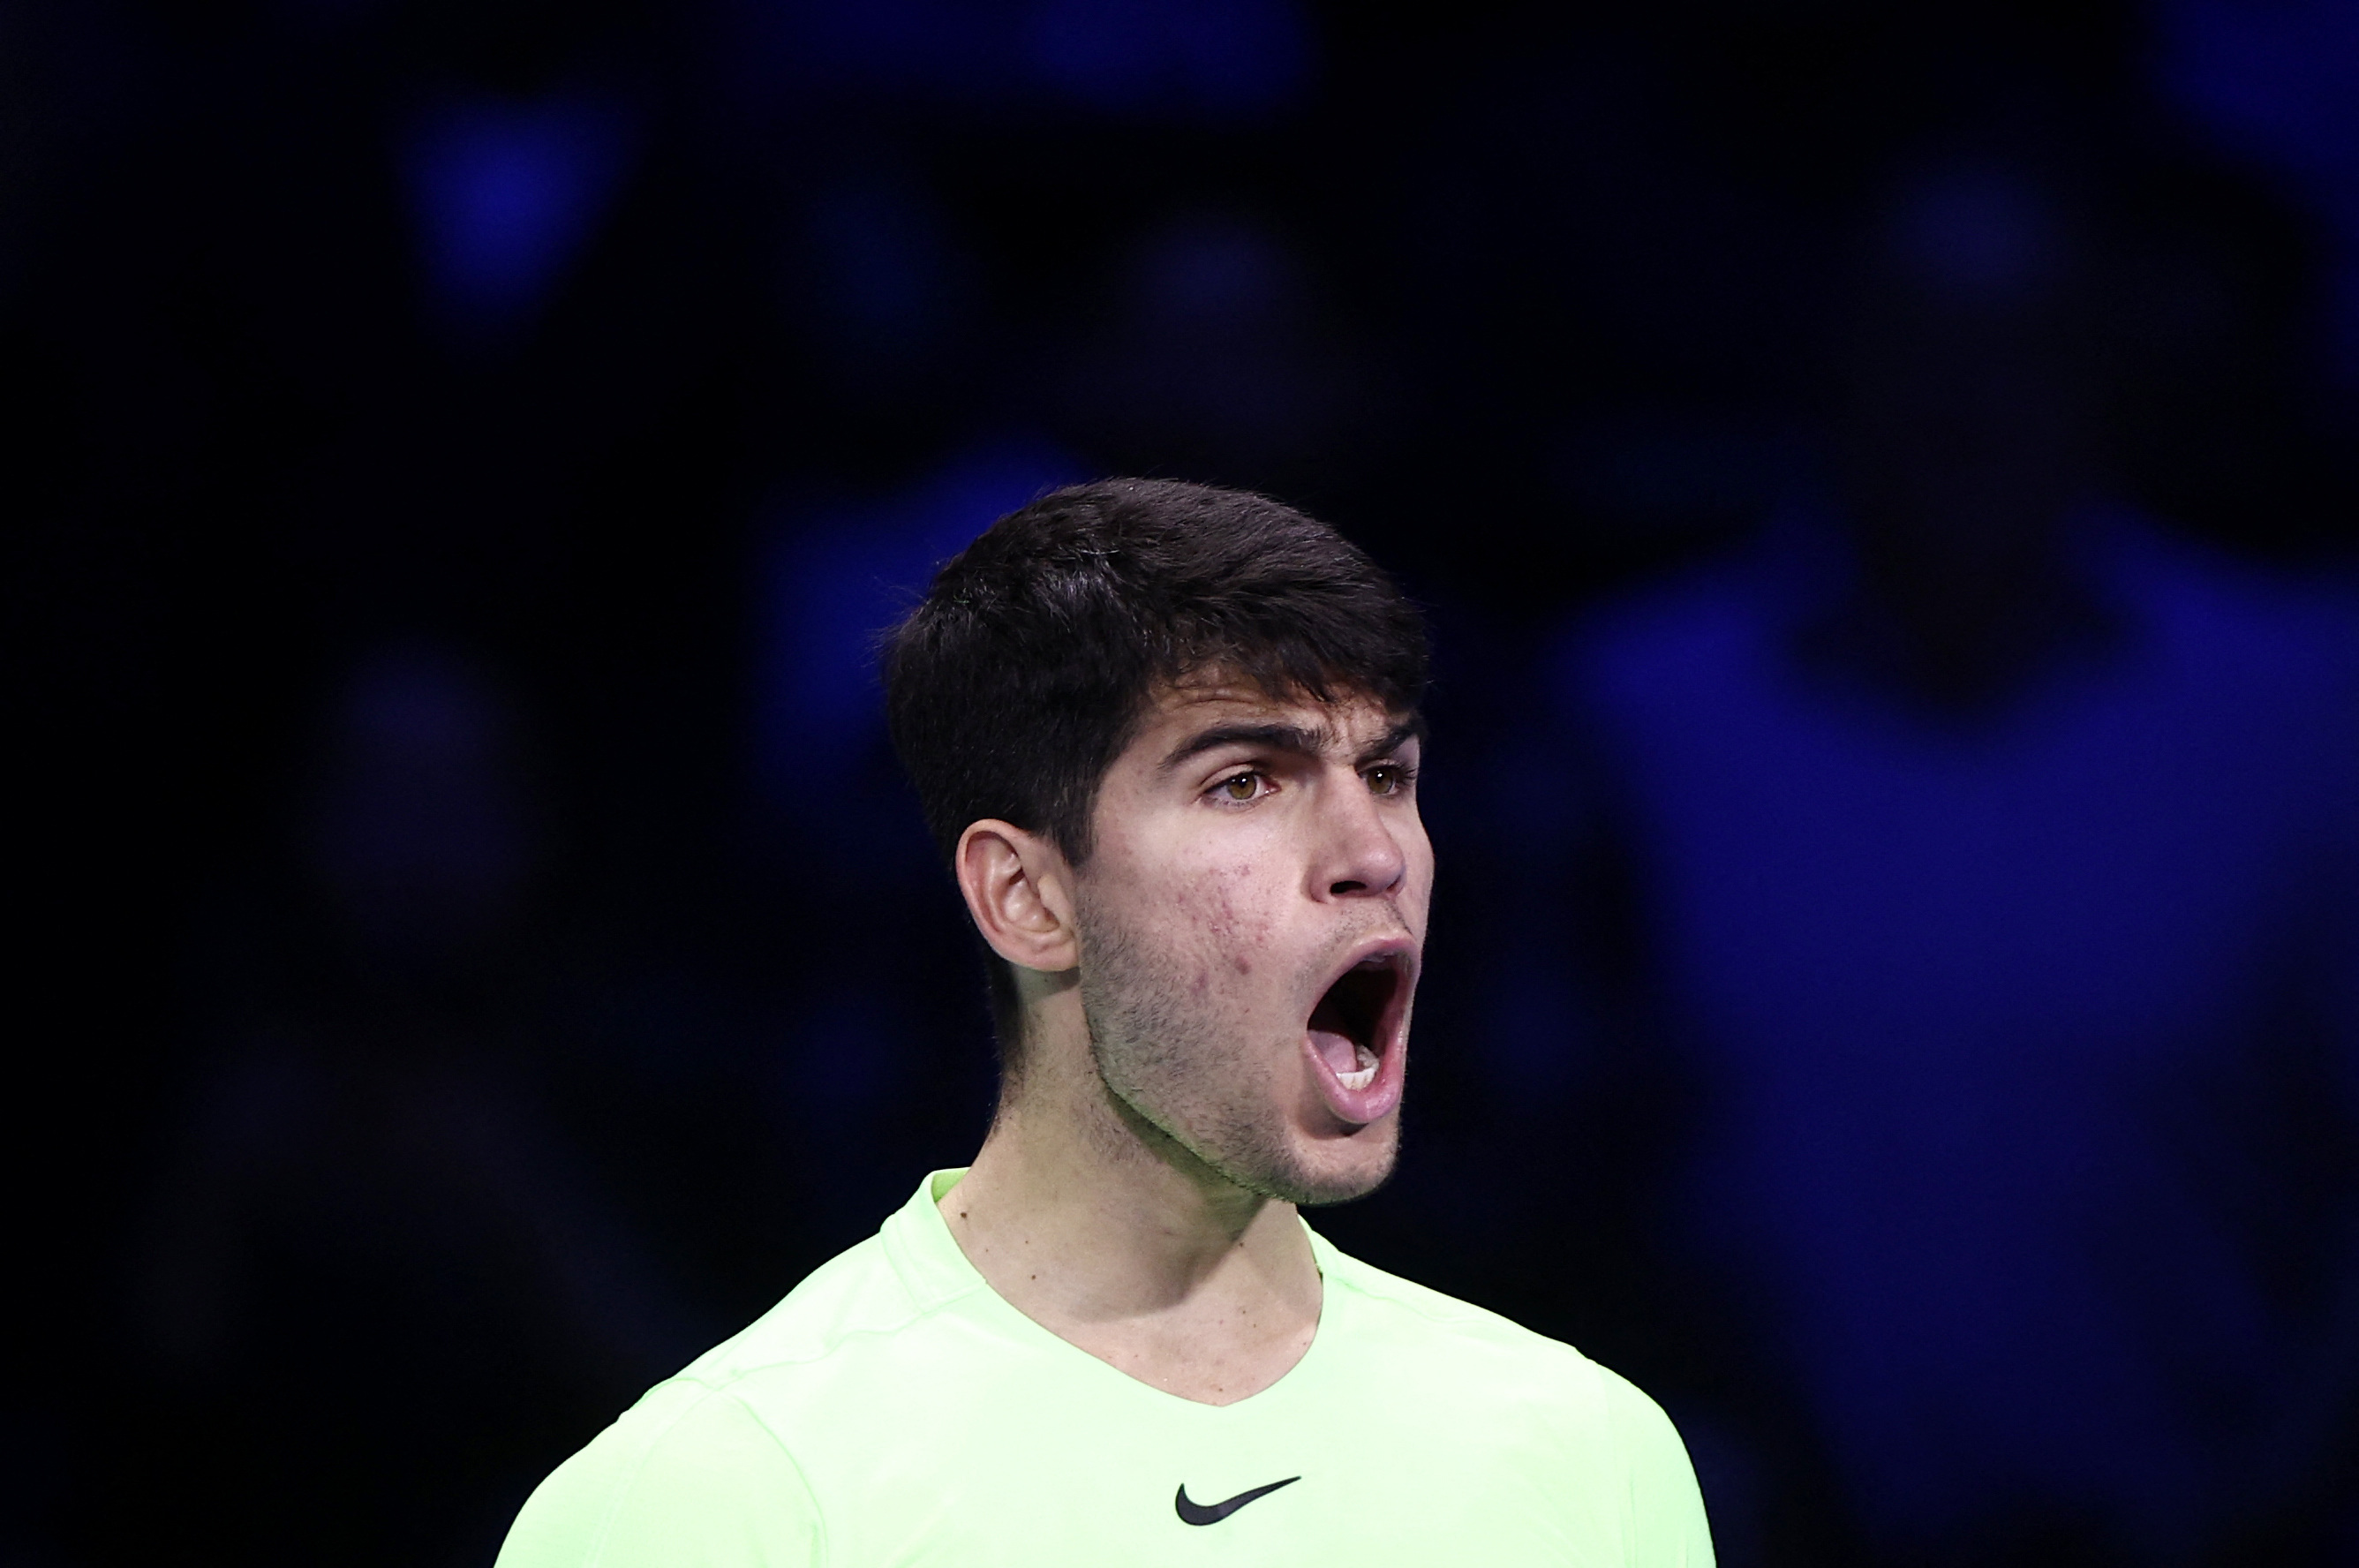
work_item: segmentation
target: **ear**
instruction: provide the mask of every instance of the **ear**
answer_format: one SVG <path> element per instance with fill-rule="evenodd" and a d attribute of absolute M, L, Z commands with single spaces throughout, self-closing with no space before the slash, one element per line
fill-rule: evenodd
<path fill-rule="evenodd" d="M 998 955 L 1020 968 L 1050 973 L 1072 970 L 1079 963 L 1079 945 L 1073 916 L 1070 867 L 1049 840 L 1003 821 L 986 819 L 968 825 L 954 849 L 953 869 L 970 913 L 984 940 Z"/>

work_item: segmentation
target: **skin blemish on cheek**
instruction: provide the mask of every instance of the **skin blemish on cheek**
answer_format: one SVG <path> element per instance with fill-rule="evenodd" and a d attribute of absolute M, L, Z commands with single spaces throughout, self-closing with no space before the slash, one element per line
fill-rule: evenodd
<path fill-rule="evenodd" d="M 1227 874 L 1215 870 L 1205 882 L 1194 887 L 1180 890 L 1172 904 L 1180 924 L 1187 925 L 1224 944 L 1234 941 L 1242 928 L 1235 901 Z"/>

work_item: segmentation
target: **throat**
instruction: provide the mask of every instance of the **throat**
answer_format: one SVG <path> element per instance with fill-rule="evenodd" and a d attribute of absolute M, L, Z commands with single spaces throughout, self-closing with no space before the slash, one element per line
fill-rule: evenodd
<path fill-rule="evenodd" d="M 1276 1384 L 1298 1366 L 1314 1341 L 1319 1321 L 1315 1311 L 1306 1317 L 1294 1316 L 1263 1324 L 1236 1319 L 1126 1325 L 1115 1333 L 1102 1325 L 1061 1337 L 1135 1379 L 1168 1394 L 1200 1404 L 1225 1406 L 1245 1399 Z"/>
<path fill-rule="evenodd" d="M 1201 1195 L 1140 1180 L 1157 1161 L 1096 1172 L 1102 1180 L 1075 1184 L 1069 1162 L 1051 1158 L 1038 1170 L 1009 1140 L 996 1132 L 966 1177 L 936 1202 L 953 1240 L 993 1290 L 1022 1314 L 1065 1343 L 1161 1391 L 1199 1403 L 1224 1405 L 1247 1398 L 1282 1378 L 1308 1351 L 1320 1320 L 1323 1282 L 1292 1204 L 1266 1201 L 1241 1234 L 1229 1232 L 1212 1246 L 1208 1232 L 1227 1229 L 1201 1206 Z"/>

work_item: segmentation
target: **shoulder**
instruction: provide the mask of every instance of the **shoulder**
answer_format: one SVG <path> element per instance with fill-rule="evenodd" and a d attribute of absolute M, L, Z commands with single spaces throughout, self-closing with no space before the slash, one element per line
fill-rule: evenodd
<path fill-rule="evenodd" d="M 1552 629 L 1541 649 L 1538 675 L 1553 716 L 1589 735 L 1644 729 L 1653 715 L 1756 696 L 1775 662 L 1764 657 L 1813 587 L 1810 571 L 1764 547 L 1701 564 L 1584 607 Z"/>
<path fill-rule="evenodd" d="M 1324 1281 L 1331 1288 L 1345 1290 L 1398 1330 L 1442 1340 L 1483 1345 L 1544 1358 L 1582 1357 L 1571 1345 L 1538 1334 L 1496 1312 L 1389 1272 L 1342 1250 L 1313 1232 L 1313 1247 Z"/>
<path fill-rule="evenodd" d="M 1563 1486 L 1622 1546 L 1626 1563 L 1700 1567 L 1712 1561 L 1709 1533 L 1691 1463 L 1670 1418 L 1647 1393 L 1569 1345 L 1542 1335 L 1494 1312 L 1353 1259 L 1321 1243 L 1320 1252 L 1330 1282 L 1355 1298 L 1357 1327 L 1384 1361 L 1386 1378 L 1398 1396 L 1417 1405 L 1421 1426 L 1457 1426 L 1459 1443 L 1494 1451 L 1498 1465 L 1532 1476 L 1539 1487 Z"/>
<path fill-rule="evenodd" d="M 1558 627 L 1551 639 L 1555 680 L 1573 692 L 1636 680 L 1682 674 L 1698 679 L 1729 661 L 1747 659 L 1774 619 L 1789 586 L 1780 573 L 1750 554 L 1701 565 L 1583 609 Z"/>
<path fill-rule="evenodd" d="M 497 1568 L 640 1568 L 659 1563 L 716 1568 L 816 1562 L 823 1542 L 818 1509 L 792 1454 L 752 1409 L 731 1392 L 682 1377 L 663 1382 L 540 1485 L 527 1501 L 502 1547 Z"/>
<path fill-rule="evenodd" d="M 2232 554 L 2219 547 L 2140 525 L 2134 519 L 2116 522 L 2104 537 L 2107 573 L 2137 605 L 2179 636 L 2198 639 L 2214 656 L 2335 671 L 2346 677 L 2359 668 L 2359 577 L 2347 571 L 2299 572 Z"/>
<path fill-rule="evenodd" d="M 2232 556 L 2191 540 L 2123 526 L 2113 537 L 2110 564 L 2118 591 L 2133 606 L 2147 635 L 2152 697 L 2170 704 L 2172 732 L 2189 738 L 2203 766 L 2288 822 L 2345 823 L 2343 803 L 2359 764 L 2359 733 L 2344 717 L 2359 699 L 2359 593 L 2349 580 L 2331 574 L 2302 575 Z"/>
<path fill-rule="evenodd" d="M 784 1299 L 741 1332 L 700 1356 L 678 1376 L 710 1388 L 727 1388 L 774 1370 L 822 1362 L 850 1347 L 910 1327 L 943 1302 L 921 1297 L 893 1262 L 884 1236 L 875 1235 L 836 1257 L 802 1279 Z"/>
<path fill-rule="evenodd" d="M 892 1262 L 881 1237 L 872 1237 L 823 1265 L 761 1318 L 654 1388 L 546 1480 L 525 1507 L 503 1551 L 500 1568 L 635 1568 L 643 1563 L 795 1563 L 813 1560 L 825 1527 L 796 1449 L 815 1405 L 832 1411 L 830 1391 L 844 1362 L 870 1360 L 864 1353 L 925 1320 L 940 1302 L 923 1301 Z"/>
<path fill-rule="evenodd" d="M 1548 1406 L 1593 1428 L 1598 1436 L 1653 1436 L 1670 1431 L 1669 1422 L 1653 1400 L 1619 1375 L 1594 1362 L 1571 1345 L 1543 1335 L 1495 1312 L 1397 1276 L 1321 1244 L 1321 1262 L 1331 1284 L 1351 1292 L 1361 1303 L 1363 1330 L 1382 1340 L 1386 1352 L 1404 1366 L 1423 1365 L 1510 1404 Z"/>

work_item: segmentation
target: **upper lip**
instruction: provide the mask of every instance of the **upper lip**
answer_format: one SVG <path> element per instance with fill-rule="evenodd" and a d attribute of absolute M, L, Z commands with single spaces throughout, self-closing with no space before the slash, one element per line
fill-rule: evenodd
<path fill-rule="evenodd" d="M 1392 958 L 1404 972 L 1413 972 L 1417 956 L 1417 944 L 1406 931 L 1367 937 L 1354 945 L 1330 976 L 1329 985 L 1352 969 L 1376 958 Z"/>

